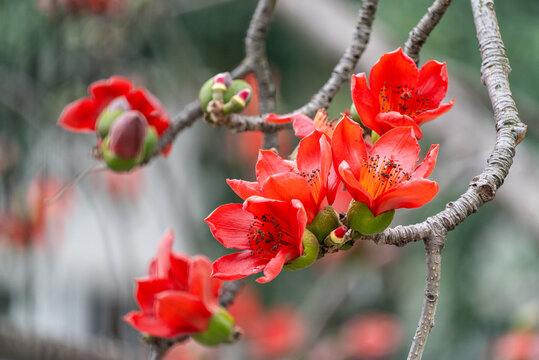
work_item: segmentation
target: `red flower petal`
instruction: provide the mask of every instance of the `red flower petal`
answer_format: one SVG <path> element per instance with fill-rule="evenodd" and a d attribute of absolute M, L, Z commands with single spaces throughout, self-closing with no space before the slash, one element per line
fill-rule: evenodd
<path fill-rule="evenodd" d="M 380 107 L 379 100 L 374 90 L 368 88 L 365 72 L 352 76 L 351 85 L 352 98 L 357 112 L 363 124 L 373 130 L 380 134 L 383 134 L 383 130 L 378 124 L 375 119 L 376 115 L 380 112 Z"/>
<path fill-rule="evenodd" d="M 228 281 L 236 280 L 259 272 L 263 270 L 267 263 L 267 262 L 253 256 L 250 251 L 240 252 L 226 255 L 216 260 L 213 264 L 213 268 L 212 277 Z"/>
<path fill-rule="evenodd" d="M 417 208 L 431 201 L 438 192 L 439 187 L 437 183 L 433 181 L 421 178 L 415 178 L 411 180 L 404 182 L 397 187 L 383 194 L 375 200 L 376 204 L 374 210 L 371 208 L 375 216 L 392 209 L 405 208 Z"/>
<path fill-rule="evenodd" d="M 275 257 L 271 259 L 269 263 L 265 266 L 264 271 L 264 276 L 260 277 L 256 280 L 259 283 L 265 283 L 269 282 L 275 278 L 279 274 L 283 267 L 285 263 L 286 263 L 301 255 L 295 249 L 291 248 L 285 248 L 280 250 Z"/>
<path fill-rule="evenodd" d="M 249 247 L 247 235 L 249 231 L 249 228 L 253 222 L 254 218 L 252 214 L 244 209 L 242 204 L 227 204 L 219 207 L 210 214 L 205 220 L 209 227 L 214 237 L 227 248 L 243 250 L 249 249 Z"/>
<path fill-rule="evenodd" d="M 123 317 L 123 320 L 135 328 L 139 331 L 157 337 L 168 338 L 175 337 L 177 334 L 176 329 L 172 328 L 170 325 L 154 316 L 141 313 L 140 312 L 132 311 Z"/>
<path fill-rule="evenodd" d="M 313 121 L 309 117 L 305 116 L 300 116 L 302 117 L 297 117 L 293 119 L 293 128 L 296 136 L 300 138 L 304 138 L 305 137 L 312 133 L 316 128 L 316 127 Z"/>
<path fill-rule="evenodd" d="M 432 145 L 427 155 L 421 164 L 417 166 L 412 176 L 420 178 L 420 177 L 425 178 L 429 176 L 433 170 L 435 166 L 438 152 L 439 148 L 439 145 Z"/>
<path fill-rule="evenodd" d="M 401 48 L 383 55 L 372 68 L 369 77 L 369 84 L 374 94 L 378 94 L 385 83 L 395 86 L 400 85 L 405 85 L 411 88 L 415 88 L 418 82 L 419 72 L 413 60 L 404 53 Z"/>
<path fill-rule="evenodd" d="M 170 281 L 174 283 L 177 289 L 186 290 L 188 287 L 188 280 L 189 268 L 191 264 L 191 259 L 187 256 L 177 253 L 171 253 L 170 258 L 170 269 L 168 275 Z"/>
<path fill-rule="evenodd" d="M 297 161 L 297 166 L 299 170 L 306 173 L 310 173 L 313 171 L 319 171 L 321 178 L 322 185 L 325 187 L 332 159 L 331 145 L 324 134 L 316 130 L 300 141 L 296 159 Z"/>
<path fill-rule="evenodd" d="M 185 292 L 175 291 L 165 291 L 156 296 L 156 304 L 155 311 L 157 317 L 176 330 L 175 336 L 179 336 L 191 333 L 195 333 L 203 331 L 207 329 L 212 313 L 206 307 L 200 298 Z"/>
<path fill-rule="evenodd" d="M 263 196 L 258 182 L 250 182 L 242 180 L 231 179 L 227 179 L 226 182 L 230 187 L 238 196 L 244 200 L 251 196 Z"/>
<path fill-rule="evenodd" d="M 404 115 L 394 111 L 389 112 L 376 114 L 376 120 L 381 126 L 383 130 L 383 134 L 394 128 L 399 127 L 409 127 L 413 128 L 415 136 L 418 140 L 422 138 L 422 132 L 419 127 L 413 119 L 407 115 Z"/>
<path fill-rule="evenodd" d="M 140 308 L 144 313 L 152 314 L 154 309 L 153 310 L 154 299 L 157 294 L 163 291 L 170 289 L 169 281 L 166 279 L 140 279 L 136 280 L 136 284 L 135 297 Z"/>
<path fill-rule="evenodd" d="M 434 60 L 430 60 L 422 66 L 419 72 L 419 76 L 417 89 L 417 93 L 422 95 L 430 100 L 429 105 L 429 109 L 437 108 L 445 96 L 447 91 L 448 83 L 448 77 L 445 63 L 440 63 Z"/>
<path fill-rule="evenodd" d="M 137 110 L 144 114 L 148 121 L 149 125 L 154 127 L 160 136 L 170 125 L 170 119 L 159 100 L 146 90 L 141 88 L 133 91 L 126 95 L 127 100 L 134 110 Z"/>
<path fill-rule="evenodd" d="M 294 163 L 283 159 L 280 156 L 269 150 L 260 150 L 259 155 L 256 166 L 256 176 L 259 184 L 262 185 L 266 180 L 269 176 L 280 173 L 293 171 L 295 170 Z"/>
<path fill-rule="evenodd" d="M 363 131 L 360 125 L 347 117 L 344 117 L 339 123 L 335 129 L 332 140 L 333 164 L 337 171 L 342 161 L 346 161 L 353 166 L 351 166 L 353 169 L 354 164 L 360 165 L 367 157 L 367 152 L 363 137 Z"/>
<path fill-rule="evenodd" d="M 449 103 L 443 104 L 441 104 L 438 108 L 430 110 L 425 111 L 415 116 L 415 120 L 419 126 L 434 119 L 444 114 L 450 110 L 453 107 L 454 103 L 454 99 L 452 99 Z"/>
<path fill-rule="evenodd" d="M 189 273 L 189 293 L 201 299 L 208 309 L 213 312 L 217 311 L 219 306 L 218 302 L 219 286 L 215 286 L 216 284 L 220 285 L 223 283 L 219 281 L 212 282 L 210 277 L 212 270 L 212 263 L 204 256 L 201 255 L 193 257 Z"/>
<path fill-rule="evenodd" d="M 170 228 L 162 237 L 159 244 L 158 248 L 156 266 L 156 276 L 160 278 L 168 278 L 169 272 L 171 267 L 171 263 L 170 258 L 172 251 L 172 247 L 174 240 L 174 234 Z"/>
<path fill-rule="evenodd" d="M 59 117 L 58 124 L 68 130 L 79 132 L 94 132 L 96 121 L 100 111 L 95 100 L 91 98 L 84 98 L 79 100 L 78 100 L 71 103 L 66 106 Z"/>
<path fill-rule="evenodd" d="M 353 173 L 349 165 L 346 161 L 343 161 L 339 167 L 338 171 L 340 176 L 348 191 L 355 200 L 360 201 L 368 205 L 368 207 L 372 209 L 374 202 L 372 197 L 363 186 L 356 177 Z"/>
<path fill-rule="evenodd" d="M 278 115 L 274 113 L 270 113 L 265 119 L 264 121 L 267 122 L 271 123 L 282 124 L 286 123 L 300 119 L 304 121 L 309 120 L 312 124 L 312 120 L 307 116 L 301 113 L 291 114 Z"/>
<path fill-rule="evenodd" d="M 314 202 L 314 200 L 311 194 L 311 188 L 306 180 L 298 174 L 292 173 L 281 173 L 269 177 L 263 187 L 263 191 L 264 197 L 272 199 L 280 200 L 289 202 L 293 199 L 298 199 L 302 203 L 306 210 L 308 219 L 312 221 L 318 212 L 318 204 Z"/>
<path fill-rule="evenodd" d="M 123 96 L 130 92 L 133 86 L 130 80 L 120 76 L 113 76 L 108 79 L 96 81 L 90 85 L 88 91 L 94 98 L 99 106 L 103 109 L 113 100 L 118 97 Z"/>
<path fill-rule="evenodd" d="M 414 168 L 417 161 L 420 148 L 418 143 L 411 128 L 402 127 L 400 128 L 394 128 L 383 135 L 374 145 L 371 151 L 371 155 L 374 156 L 378 155 L 382 158 L 386 157 L 388 160 L 393 157 L 397 160 L 398 164 L 402 167 L 405 172 L 411 173 Z"/>

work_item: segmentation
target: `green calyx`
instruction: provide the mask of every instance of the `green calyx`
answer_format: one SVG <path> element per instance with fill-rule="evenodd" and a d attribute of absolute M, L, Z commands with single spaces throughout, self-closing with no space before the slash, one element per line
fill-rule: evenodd
<path fill-rule="evenodd" d="M 312 232 L 307 229 L 305 229 L 302 239 L 304 250 L 304 254 L 294 259 L 284 266 L 283 269 L 291 271 L 295 270 L 299 270 L 308 267 L 314 263 L 318 257 L 319 249 L 319 242 L 316 236 Z"/>
<path fill-rule="evenodd" d="M 115 120 L 125 111 L 120 109 L 113 110 L 105 109 L 100 115 L 97 120 L 97 132 L 99 136 L 103 139 L 108 135 L 110 128 Z"/>
<path fill-rule="evenodd" d="M 144 141 L 142 153 L 143 159 L 145 160 L 152 156 L 156 147 L 157 147 L 158 140 L 158 136 L 157 132 L 153 126 L 149 126 L 147 129 L 146 135 Z"/>
<path fill-rule="evenodd" d="M 233 80 L 231 84 L 227 89 L 223 91 L 222 88 L 216 89 L 212 89 L 214 86 L 214 81 L 213 77 L 204 83 L 200 90 L 199 95 L 199 100 L 202 110 L 207 114 L 207 107 L 210 101 L 215 100 L 222 101 L 226 104 L 231 101 L 231 100 L 237 93 L 246 88 L 251 89 L 248 83 L 242 80 Z M 240 111 L 249 103 L 250 99 L 249 97 Z"/>
<path fill-rule="evenodd" d="M 201 344 L 207 346 L 215 346 L 224 343 L 230 343 L 234 341 L 234 319 L 224 308 L 220 308 L 217 312 L 212 315 L 207 330 L 193 335 L 192 338 Z"/>
<path fill-rule="evenodd" d="M 109 146 L 110 139 L 107 135 L 104 140 L 102 146 L 102 152 L 104 161 L 108 168 L 115 171 L 128 171 L 132 169 L 140 163 L 143 157 L 139 156 L 132 158 L 123 158 L 117 155 L 110 151 Z"/>
<path fill-rule="evenodd" d="M 374 235 L 383 232 L 390 224 L 393 219 L 395 211 L 391 210 L 375 216 L 371 211 L 366 204 L 358 201 L 352 201 L 347 214 L 349 222 L 349 227 L 365 235 Z"/>
<path fill-rule="evenodd" d="M 354 104 L 352 103 L 350 106 L 350 115 L 351 119 L 360 124 L 361 124 L 361 120 L 357 111 Z"/>
<path fill-rule="evenodd" d="M 327 206 L 318 213 L 309 226 L 307 224 L 307 229 L 311 231 L 317 238 L 320 243 L 323 243 L 325 238 L 335 229 L 342 225 L 339 220 L 339 216 L 331 206 Z"/>

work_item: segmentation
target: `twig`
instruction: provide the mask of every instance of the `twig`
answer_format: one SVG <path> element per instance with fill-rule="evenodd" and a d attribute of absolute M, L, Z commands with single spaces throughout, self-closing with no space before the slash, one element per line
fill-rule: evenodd
<path fill-rule="evenodd" d="M 445 243 L 447 231 L 443 227 L 439 227 L 436 232 L 434 232 L 424 241 L 426 254 L 426 280 L 421 313 L 416 331 L 414 335 L 408 356 L 408 360 L 416 360 L 421 359 L 426 342 L 431 330 L 434 325 L 434 320 L 436 308 L 439 296 L 441 267 L 441 262 L 442 258 L 441 253 Z"/>
<path fill-rule="evenodd" d="M 357 63 L 369 42 L 372 25 L 377 8 L 378 0 L 364 0 L 359 11 L 358 20 L 352 35 L 352 41 L 333 70 L 329 79 L 307 104 L 296 110 L 295 113 L 302 113 L 312 117 L 318 109 L 323 108 L 327 109 L 333 98 L 337 93 L 344 82 L 348 82 Z"/>
<path fill-rule="evenodd" d="M 417 65 L 419 62 L 419 53 L 423 45 L 432 31 L 439 22 L 449 6 L 452 0 L 435 0 L 431 6 L 428 9 L 426 13 L 412 30 L 409 35 L 409 37 L 404 46 L 404 52 L 413 59 Z"/>

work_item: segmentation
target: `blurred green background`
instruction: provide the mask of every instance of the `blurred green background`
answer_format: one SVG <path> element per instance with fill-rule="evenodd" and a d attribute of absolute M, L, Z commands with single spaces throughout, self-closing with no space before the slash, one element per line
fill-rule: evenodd
<path fill-rule="evenodd" d="M 68 1 L 0 0 L 0 129 L 1 213 L 21 208 L 31 179 L 39 172 L 64 184 L 95 164 L 90 154 L 94 136 L 66 132 L 55 125 L 63 106 L 85 95 L 89 83 L 116 74 L 128 77 L 158 96 L 172 116 L 196 97 L 201 84 L 215 73 L 232 69 L 244 57 L 243 38 L 256 2 L 244 0 L 116 0 L 118 6 L 103 12 L 65 7 Z M 254 178 L 252 158 L 256 155 L 256 140 L 213 128 L 200 121 L 177 137 L 171 156 L 153 162 L 132 179 L 111 180 L 102 172 L 85 177 L 70 190 L 71 208 L 59 215 L 64 230 L 48 230 L 43 244 L 30 242 L 21 247 L 5 235 L 0 241 L 0 317 L 21 329 L 83 346 L 93 337 L 113 339 L 134 358 L 146 358 L 146 349 L 138 340 L 136 332 L 121 321 L 121 316 L 136 307 L 132 295 L 133 278 L 143 276 L 161 234 L 170 226 L 176 231 L 176 248 L 189 254 L 204 253 L 212 260 L 227 253 L 212 237 L 202 219 L 220 204 L 240 201 L 225 185 L 225 178 Z M 497 198 L 450 233 L 444 253 L 440 299 L 436 323 L 426 348 L 424 359 L 504 359 L 494 344 L 503 333 L 539 332 L 539 229 L 534 215 L 539 211 L 538 193 L 539 113 L 539 67 L 539 2 L 530 0 L 496 1 L 496 11 L 512 70 L 510 81 L 523 121 L 528 124 L 528 136 L 519 149 L 515 164 L 526 164 L 521 171 L 512 172 Z M 304 346 L 286 358 L 317 359 L 342 359 L 336 349 L 331 357 L 317 357 L 306 350 L 318 344 L 336 344 L 341 325 L 355 314 L 386 313 L 394 315 L 404 332 L 402 342 L 388 336 L 386 345 L 399 348 L 378 359 L 404 359 L 417 322 L 424 286 L 424 252 L 421 243 L 398 249 L 361 244 L 349 253 L 309 270 L 281 274 L 273 283 L 257 287 L 267 307 L 282 302 L 297 305 L 312 332 Z M 488 96 L 480 80 L 480 59 L 469 2 L 455 0 L 421 52 L 422 63 L 432 58 L 449 63 L 450 96 L 457 99 L 453 112 L 424 127 L 423 148 L 440 141 L 440 158 L 433 176 L 442 185 L 438 198 L 420 210 L 403 211 L 395 223 L 413 223 L 443 209 L 444 204 L 464 192 L 471 178 L 482 170 L 495 138 Z M 335 1 L 332 6 L 313 0 L 300 11 L 307 16 L 319 6 L 329 9 L 324 16 L 296 21 L 285 13 L 294 6 L 293 0 L 282 0 L 267 41 L 267 52 L 278 89 L 278 113 L 301 107 L 324 82 L 339 56 L 326 39 L 314 37 L 310 25 L 348 43 L 350 33 L 334 33 L 338 22 L 347 22 L 350 32 L 360 1 Z M 370 46 L 383 46 L 387 52 L 401 45 L 432 1 L 381 0 L 376 18 L 375 35 L 379 29 L 382 37 L 372 39 Z M 329 109 L 330 117 L 337 116 L 351 104 L 349 85 L 345 85 Z M 240 344 L 219 350 L 215 358 L 248 358 Z M 458 122 L 483 125 L 463 131 Z M 122 190 L 133 183 L 133 192 L 114 189 L 113 183 Z M 292 145 L 295 141 L 289 133 L 283 137 Z M 373 62 L 357 70 L 368 71 Z M 468 113 L 464 101 L 476 112 Z M 347 358 L 368 359 L 358 354 Z"/>

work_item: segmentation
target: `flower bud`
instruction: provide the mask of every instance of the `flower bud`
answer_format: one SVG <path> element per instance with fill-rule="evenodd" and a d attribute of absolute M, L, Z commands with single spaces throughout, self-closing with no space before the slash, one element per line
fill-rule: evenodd
<path fill-rule="evenodd" d="M 148 126 L 144 142 L 142 154 L 143 154 L 143 159 L 147 159 L 151 156 L 152 156 L 154 151 L 157 146 L 158 140 L 158 136 L 157 132 L 154 127 L 150 126 Z"/>
<path fill-rule="evenodd" d="M 220 73 L 214 76 L 213 81 L 212 90 L 221 89 L 223 89 L 223 91 L 227 89 L 231 86 L 232 82 L 232 80 L 231 76 L 229 72 L 223 72 L 225 73 Z"/>
<path fill-rule="evenodd" d="M 102 112 L 97 120 L 97 132 L 99 136 L 103 139 L 107 136 L 111 126 L 116 119 L 124 112 L 130 109 L 130 106 L 125 98 L 126 97 L 119 97 L 114 100 L 108 105 L 106 109 L 102 111 Z"/>
<path fill-rule="evenodd" d="M 109 146 L 111 151 L 116 155 L 123 158 L 133 158 L 138 156 L 141 152 L 146 135 L 146 131 L 148 127 L 147 121 L 141 113 L 137 111 L 127 111 L 120 115 L 112 125 L 109 133 L 110 141 Z"/>
<path fill-rule="evenodd" d="M 240 91 L 230 99 L 230 101 L 226 103 L 223 107 L 223 113 L 226 114 L 235 113 L 240 112 L 244 110 L 247 104 L 250 99 L 251 93 L 251 89 L 247 88 Z"/>
<path fill-rule="evenodd" d="M 220 308 L 217 312 L 212 315 L 207 330 L 193 335 L 192 338 L 201 344 L 207 346 L 215 346 L 224 343 L 229 343 L 234 341 L 234 319 L 224 308 Z"/>
<path fill-rule="evenodd" d="M 354 104 L 352 103 L 350 107 L 350 118 L 356 122 L 360 124 L 362 123 L 358 113 L 356 109 Z"/>
<path fill-rule="evenodd" d="M 283 269 L 288 270 L 299 270 L 308 267 L 313 264 L 318 257 L 319 249 L 319 244 L 318 240 L 315 235 L 311 232 L 309 230 L 305 229 L 302 239 L 304 250 L 304 254 L 294 259 L 287 264 L 283 266 Z"/>
<path fill-rule="evenodd" d="M 391 210 L 375 216 L 374 215 L 366 204 L 358 201 L 352 201 L 348 210 L 349 227 L 365 235 L 372 235 L 380 233 L 388 227 L 393 219 L 395 211 Z"/>
<path fill-rule="evenodd" d="M 337 228 L 330 232 L 328 236 L 324 239 L 324 244 L 329 247 L 335 247 L 340 248 L 343 244 L 344 246 L 346 232 L 347 230 L 346 226 L 342 226 Z"/>
<path fill-rule="evenodd" d="M 330 234 L 330 232 L 342 225 L 339 220 L 339 216 L 331 206 L 326 206 L 323 210 L 319 211 L 315 218 L 313 220 L 310 225 L 307 225 L 307 228 L 316 236 L 320 243 L 323 243 L 324 239 Z"/>
<path fill-rule="evenodd" d="M 207 107 L 211 100 L 216 100 L 228 103 L 236 95 L 244 89 L 251 89 L 248 83 L 242 80 L 233 80 L 229 83 L 229 77 L 225 74 L 219 74 L 206 81 L 199 91 L 199 102 L 204 113 L 208 113 Z M 225 91 L 216 90 L 221 94 L 216 94 L 213 90 L 214 84 L 218 90 L 222 86 L 215 83 L 225 85 L 226 87 Z M 248 103 L 250 99 L 250 95 L 245 101 L 245 107 Z"/>

